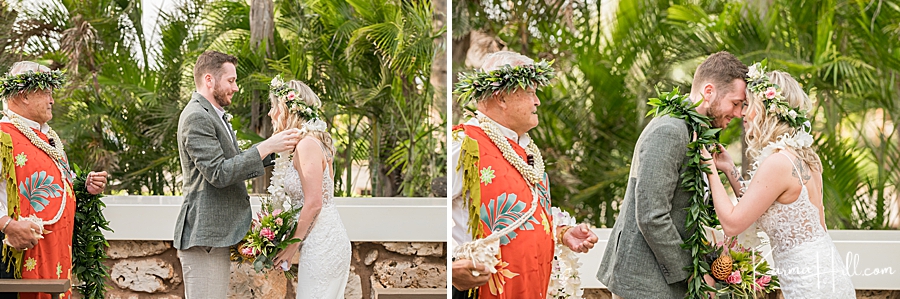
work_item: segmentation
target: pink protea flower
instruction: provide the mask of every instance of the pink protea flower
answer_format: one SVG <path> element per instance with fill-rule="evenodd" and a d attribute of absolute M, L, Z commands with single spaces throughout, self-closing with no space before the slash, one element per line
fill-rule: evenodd
<path fill-rule="evenodd" d="M 756 279 L 755 284 L 759 286 L 760 288 L 761 289 L 767 287 L 771 281 L 771 277 L 767 275 L 765 275 Z"/>
<path fill-rule="evenodd" d="M 276 225 L 281 226 L 283 225 L 283 219 L 281 218 L 276 218 L 275 223 Z"/>
<path fill-rule="evenodd" d="M 740 272 L 740 271 L 735 270 L 737 271 L 732 272 L 726 279 L 725 281 L 730 284 L 737 284 L 741 282 L 742 280 Z"/>
<path fill-rule="evenodd" d="M 765 92 L 765 97 L 768 99 L 772 99 L 776 96 L 777 92 L 775 88 L 773 87 L 768 87 Z"/>
<path fill-rule="evenodd" d="M 272 212 L 272 216 L 277 217 L 281 212 L 282 214 L 282 209 L 277 209 Z"/>
<path fill-rule="evenodd" d="M 260 231 L 260 235 L 264 237 L 270 241 L 274 240 L 275 236 L 274 232 L 270 229 L 268 228 L 264 228 Z"/>

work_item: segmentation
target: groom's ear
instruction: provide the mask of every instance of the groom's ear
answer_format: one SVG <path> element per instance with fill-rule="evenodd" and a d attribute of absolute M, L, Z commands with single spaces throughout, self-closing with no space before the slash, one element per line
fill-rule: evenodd
<path fill-rule="evenodd" d="M 701 90 L 701 94 L 702 94 L 704 100 L 701 104 L 701 106 L 708 107 L 711 102 L 714 98 L 716 94 L 716 89 L 714 85 L 710 82 L 706 82 L 703 86 Z"/>

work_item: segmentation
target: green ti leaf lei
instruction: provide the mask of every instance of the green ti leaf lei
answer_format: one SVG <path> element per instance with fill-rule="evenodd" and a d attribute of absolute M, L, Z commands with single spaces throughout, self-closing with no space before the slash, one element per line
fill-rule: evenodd
<path fill-rule="evenodd" d="M 66 82 L 66 77 L 64 73 L 58 70 L 54 70 L 49 72 L 37 72 L 29 71 L 21 74 L 0 78 L 0 98 L 7 98 L 15 94 L 30 91 L 52 89 L 57 89 L 63 86 Z"/>
<path fill-rule="evenodd" d="M 101 230 L 112 231 L 108 226 L 108 222 L 102 212 L 105 206 L 101 199 L 103 194 L 93 195 L 87 191 L 85 184 L 88 172 L 81 170 L 78 166 L 73 164 L 74 169 L 77 175 L 74 184 L 76 199 L 76 207 L 73 236 L 73 273 L 82 284 L 74 287 L 86 298 L 105 298 L 106 288 L 105 280 L 109 277 L 108 267 L 102 263 L 108 258 L 106 249 L 109 245 Z"/>
<path fill-rule="evenodd" d="M 514 66 L 506 65 L 496 70 L 487 72 L 481 71 L 477 71 L 469 73 L 465 72 L 461 72 L 458 77 L 458 83 L 456 84 L 454 92 L 460 95 L 458 101 L 464 106 L 473 100 L 478 101 L 482 100 L 492 95 L 502 92 L 512 92 L 518 89 L 526 89 L 532 87 L 538 89 L 549 84 L 550 80 L 555 77 L 555 72 L 551 67 L 554 61 L 547 61 L 543 60 L 532 65 L 526 65 Z"/>
<path fill-rule="evenodd" d="M 684 120 L 688 124 L 690 135 L 697 134 L 697 139 L 687 145 L 688 149 L 686 154 L 689 158 L 686 166 L 686 171 L 682 176 L 681 187 L 690 193 L 689 205 L 685 226 L 686 230 L 690 235 L 681 246 L 692 254 L 692 264 L 684 269 L 690 273 L 688 281 L 688 291 L 685 298 L 707 298 L 705 292 L 716 290 L 705 283 L 703 276 L 710 272 L 710 265 L 705 259 L 712 249 L 705 235 L 704 225 L 712 227 L 717 221 L 715 215 L 703 191 L 708 187 L 702 177 L 707 173 L 711 173 L 709 166 L 702 163 L 705 159 L 700 155 L 702 145 L 708 147 L 717 144 L 717 134 L 721 129 L 711 127 L 709 118 L 699 113 L 694 109 L 702 102 L 693 103 L 687 95 L 680 95 L 677 88 L 667 93 L 660 93 L 659 98 L 650 98 L 648 104 L 653 108 L 647 115 L 657 116 L 666 115 Z"/>

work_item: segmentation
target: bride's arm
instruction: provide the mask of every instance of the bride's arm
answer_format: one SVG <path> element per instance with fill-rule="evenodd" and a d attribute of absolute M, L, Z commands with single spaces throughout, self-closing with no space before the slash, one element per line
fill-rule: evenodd
<path fill-rule="evenodd" d="M 293 237 L 305 240 L 313 226 L 318 215 L 321 210 L 323 202 L 323 176 L 325 164 L 325 157 L 317 141 L 310 137 L 302 140 L 297 144 L 292 162 L 299 174 L 304 196 L 304 204 L 300 212 L 296 229 Z M 283 260 L 289 263 L 293 256 L 299 249 L 302 243 L 293 243 L 287 247 L 277 255 L 274 262 L 277 267 Z M 303 153 L 302 155 L 295 153 Z"/>
<path fill-rule="evenodd" d="M 324 163 L 325 157 L 317 141 L 310 137 L 300 141 L 297 146 L 296 153 L 304 153 L 302 161 L 299 155 L 294 155 L 292 162 L 299 174 L 304 196 L 304 204 L 299 216 L 299 218 L 294 236 L 301 239 L 305 239 L 312 227 L 322 207 L 323 195 L 323 181 Z"/>
<path fill-rule="evenodd" d="M 771 155 L 759 167 L 747 191 L 737 205 L 733 205 L 718 175 L 714 165 L 710 163 L 712 174 L 708 174 L 711 195 L 716 212 L 725 234 L 729 236 L 735 236 L 743 232 L 765 212 L 781 194 L 788 190 L 789 182 L 797 182 L 790 177 L 792 166 L 789 160 L 784 155 Z"/>

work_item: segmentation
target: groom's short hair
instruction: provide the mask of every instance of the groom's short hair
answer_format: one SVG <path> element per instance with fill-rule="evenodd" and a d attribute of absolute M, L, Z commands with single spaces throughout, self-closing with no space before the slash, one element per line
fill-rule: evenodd
<path fill-rule="evenodd" d="M 222 74 L 222 65 L 225 63 L 230 63 L 236 66 L 237 64 L 237 58 L 231 55 L 215 51 L 204 51 L 198 58 L 195 64 L 193 73 L 195 84 L 198 88 L 201 84 L 203 76 L 207 73 L 211 73 L 216 80 L 220 79 Z"/>
<path fill-rule="evenodd" d="M 735 79 L 745 79 L 749 70 L 746 65 L 729 52 L 721 51 L 711 55 L 703 62 L 698 67 L 694 75 L 692 86 L 699 88 L 704 82 L 711 82 L 718 88 L 720 93 L 724 94 L 731 93 L 732 83 Z"/>

